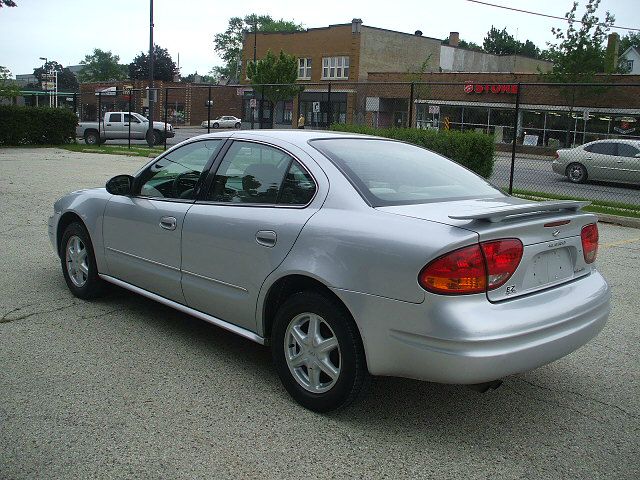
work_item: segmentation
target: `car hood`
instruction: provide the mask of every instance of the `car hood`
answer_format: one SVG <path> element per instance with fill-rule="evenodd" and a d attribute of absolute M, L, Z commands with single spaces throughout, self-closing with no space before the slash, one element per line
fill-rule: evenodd
<path fill-rule="evenodd" d="M 165 123 L 164 122 L 154 121 L 153 124 L 154 128 L 161 129 L 162 131 L 165 127 Z M 166 122 L 167 129 L 169 129 L 171 128 L 171 124 L 167 123 Z"/>

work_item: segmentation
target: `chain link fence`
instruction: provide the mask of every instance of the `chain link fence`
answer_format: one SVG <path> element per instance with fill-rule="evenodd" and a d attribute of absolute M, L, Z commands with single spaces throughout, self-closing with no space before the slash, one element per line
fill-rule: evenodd
<path fill-rule="evenodd" d="M 353 83 L 347 82 L 332 82 L 289 85 L 209 85 L 156 82 L 153 120 L 160 123 L 157 143 L 170 146 L 192 136 L 221 129 L 280 129 L 295 128 L 328 129 L 334 123 L 368 126 L 374 128 L 413 128 L 437 131 L 471 131 L 492 135 L 496 146 L 494 170 L 490 180 L 500 188 L 523 196 L 553 198 L 578 198 L 604 203 L 617 203 L 638 208 L 640 203 L 640 84 L 620 83 L 605 84 L 382 82 Z M 149 91 L 144 81 L 82 84 L 80 93 L 58 95 L 58 106 L 75 110 L 80 121 L 98 122 L 102 128 L 122 128 L 116 143 L 145 143 L 144 120 L 149 114 Z M 117 127 L 104 115 L 109 112 L 127 112 L 121 117 L 123 125 Z M 25 98 L 25 104 L 46 104 L 48 98 Z"/>

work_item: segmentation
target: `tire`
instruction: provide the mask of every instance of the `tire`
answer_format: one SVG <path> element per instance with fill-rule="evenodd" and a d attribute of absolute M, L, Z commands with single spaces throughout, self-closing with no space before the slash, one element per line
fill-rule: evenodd
<path fill-rule="evenodd" d="M 585 183 L 588 177 L 588 174 L 585 166 L 579 163 L 572 163 L 566 168 L 566 173 L 567 177 L 570 182 L 578 184 Z"/>
<path fill-rule="evenodd" d="M 100 145 L 101 141 L 97 131 L 90 131 L 85 133 L 84 137 L 86 145 Z"/>
<path fill-rule="evenodd" d="M 217 123 L 213 123 L 212 127 L 215 129 L 218 129 L 219 127 L 219 123 L 215 122 Z"/>
<path fill-rule="evenodd" d="M 99 278 L 94 252 L 90 238 L 86 229 L 81 223 L 73 222 L 64 231 L 61 241 L 60 259 L 64 277 L 68 287 L 74 296 L 84 299 L 96 298 L 102 294 L 104 290 L 104 281 Z M 73 257 L 73 250 L 81 252 L 80 256 Z M 81 254 L 84 250 L 84 256 Z"/>
<path fill-rule="evenodd" d="M 272 335 L 272 355 L 275 367 L 285 388 L 292 397 L 305 408 L 318 412 L 326 412 L 345 407 L 355 400 L 369 377 L 361 338 L 356 325 L 346 308 L 333 299 L 316 292 L 302 292 L 291 296 L 279 309 L 275 317 Z M 314 338 L 320 336 L 327 350 L 323 353 L 316 342 L 310 349 L 307 338 L 313 321 L 316 326 Z M 327 372 L 333 372 L 330 377 Z"/>
<path fill-rule="evenodd" d="M 153 133 L 153 139 L 154 145 L 159 145 L 163 143 L 163 135 L 160 131 L 156 130 L 154 130 Z"/>
<path fill-rule="evenodd" d="M 235 124 L 235 128 L 238 129 L 242 128 L 241 127 L 241 123 L 239 122 L 238 122 Z"/>

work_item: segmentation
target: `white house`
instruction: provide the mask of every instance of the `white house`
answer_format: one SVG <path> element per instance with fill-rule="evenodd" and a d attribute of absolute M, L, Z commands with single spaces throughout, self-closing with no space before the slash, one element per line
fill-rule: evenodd
<path fill-rule="evenodd" d="M 619 57 L 619 61 L 621 66 L 626 68 L 626 74 L 640 74 L 640 51 L 636 47 L 632 46 L 625 50 Z"/>

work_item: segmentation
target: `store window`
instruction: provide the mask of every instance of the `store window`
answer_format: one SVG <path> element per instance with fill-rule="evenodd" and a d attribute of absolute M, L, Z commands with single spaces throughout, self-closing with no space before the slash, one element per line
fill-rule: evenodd
<path fill-rule="evenodd" d="M 327 57 L 323 58 L 323 62 L 322 79 L 348 79 L 349 75 L 349 56 L 340 56 L 338 57 Z"/>
<path fill-rule="evenodd" d="M 298 58 L 298 79 L 311 79 L 312 58 Z"/>

